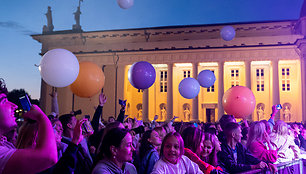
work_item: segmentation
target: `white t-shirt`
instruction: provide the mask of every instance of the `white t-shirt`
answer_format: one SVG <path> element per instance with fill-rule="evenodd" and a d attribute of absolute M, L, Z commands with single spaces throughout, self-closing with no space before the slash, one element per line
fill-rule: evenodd
<path fill-rule="evenodd" d="M 197 164 L 193 162 L 187 157 L 183 155 L 177 164 L 173 164 L 164 160 L 160 159 L 155 163 L 153 171 L 151 174 L 166 174 L 170 173 L 183 174 L 203 174 L 203 173 L 199 168 Z"/>
<path fill-rule="evenodd" d="M 3 171 L 6 165 L 6 164 L 10 158 L 16 150 L 14 146 L 14 145 L 9 142 L 8 143 L 5 137 L 0 137 L 0 174 L 2 174 Z"/>

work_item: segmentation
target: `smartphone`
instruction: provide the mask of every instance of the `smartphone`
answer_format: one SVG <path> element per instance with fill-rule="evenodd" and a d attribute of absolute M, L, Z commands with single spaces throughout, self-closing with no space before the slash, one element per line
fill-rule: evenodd
<path fill-rule="evenodd" d="M 19 97 L 19 100 L 21 104 L 24 111 L 29 111 L 32 105 L 29 99 L 27 94 L 26 94 L 23 96 Z"/>
<path fill-rule="evenodd" d="M 197 123 L 193 123 L 193 124 L 197 129 L 198 125 Z"/>
<path fill-rule="evenodd" d="M 276 109 L 278 110 L 282 109 L 282 108 L 281 104 L 277 104 L 279 105 L 276 105 Z"/>
<path fill-rule="evenodd" d="M 123 100 L 119 99 L 119 104 L 125 106 L 126 104 L 126 100 Z"/>
<path fill-rule="evenodd" d="M 82 130 L 84 134 L 93 134 L 94 131 L 92 126 L 90 122 L 87 120 L 82 124 Z"/>

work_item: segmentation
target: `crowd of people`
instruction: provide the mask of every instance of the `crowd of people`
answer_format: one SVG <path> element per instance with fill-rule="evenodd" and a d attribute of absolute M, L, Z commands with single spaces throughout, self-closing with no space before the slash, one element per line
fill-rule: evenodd
<path fill-rule="evenodd" d="M 37 105 L 32 105 L 31 110 L 23 114 L 24 122 L 18 127 L 14 115 L 17 105 L 7 100 L 6 96 L 8 92 L 5 83 L 1 79 L 0 87 L 0 174 L 12 173 L 69 174 L 135 174 L 188 173 L 192 174 L 203 173 L 207 174 L 214 173 L 238 173 L 254 169 L 260 169 L 276 173 L 277 169 L 276 164 L 300 158 L 301 151 L 306 150 L 306 130 L 301 123 L 288 124 L 281 120 L 275 121 L 274 117 L 278 111 L 276 107 L 272 107 L 271 119 L 252 122 L 245 120 L 237 123 L 233 115 L 223 115 L 217 123 L 193 123 L 175 122 L 176 117 L 169 121 L 163 122 L 157 122 L 155 117 L 153 121 L 144 123 L 140 120 L 125 117 L 125 107 L 123 103 L 118 117 L 110 116 L 106 122 L 102 118 L 103 106 L 107 102 L 107 98 L 102 92 L 99 96 L 99 103 L 92 117 L 88 116 L 77 119 L 76 112 L 58 115 L 57 96 L 56 91 L 52 91 L 52 115 L 46 115 Z"/>

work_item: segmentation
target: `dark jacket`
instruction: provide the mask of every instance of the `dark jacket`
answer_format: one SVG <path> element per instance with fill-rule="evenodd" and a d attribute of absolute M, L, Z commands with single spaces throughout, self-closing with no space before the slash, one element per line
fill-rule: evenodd
<path fill-rule="evenodd" d="M 75 170 L 77 162 L 77 154 L 78 146 L 73 143 L 69 143 L 68 147 L 67 148 L 60 159 L 59 160 L 54 166 L 44 171 L 39 173 L 40 174 L 73 174 Z"/>
<path fill-rule="evenodd" d="M 255 165 L 259 163 L 261 161 L 260 160 L 256 158 L 240 143 L 239 142 L 236 146 L 237 154 L 237 163 L 234 158 L 234 154 L 232 148 L 226 143 L 222 143 L 221 145 L 221 149 L 222 149 L 218 154 L 217 153 L 220 166 L 224 169 L 224 171 L 231 173 L 237 173 L 249 170 L 251 170 L 251 165 Z"/>
<path fill-rule="evenodd" d="M 77 149 L 76 156 L 77 160 L 74 174 L 89 174 L 92 172 L 90 172 L 93 164 L 91 159 L 86 152 L 86 150 L 79 144 Z M 63 143 L 69 144 L 72 143 L 68 139 L 63 137 L 62 140 Z"/>

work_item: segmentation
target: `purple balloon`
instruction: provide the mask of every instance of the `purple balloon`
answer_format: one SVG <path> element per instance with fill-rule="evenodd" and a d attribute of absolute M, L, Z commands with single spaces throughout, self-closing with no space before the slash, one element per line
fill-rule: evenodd
<path fill-rule="evenodd" d="M 228 41 L 232 40 L 233 39 L 234 39 L 236 32 L 235 34 L 235 29 L 231 26 L 226 26 L 222 28 L 220 34 L 223 40 Z"/>
<path fill-rule="evenodd" d="M 207 88 L 211 87 L 215 82 L 216 80 L 216 78 L 213 72 L 209 70 L 204 70 L 200 72 L 197 78 L 198 81 L 201 86 Z"/>
<path fill-rule="evenodd" d="M 197 96 L 200 90 L 200 85 L 198 81 L 196 79 L 192 78 L 186 78 L 182 80 L 179 85 L 179 91 L 180 93 L 184 98 L 191 99 Z"/>
<path fill-rule="evenodd" d="M 128 72 L 128 79 L 132 86 L 138 89 L 146 89 L 150 87 L 154 84 L 156 77 L 156 73 L 154 67 L 149 63 L 145 61 L 141 61 L 133 64 L 130 68 Z"/>

